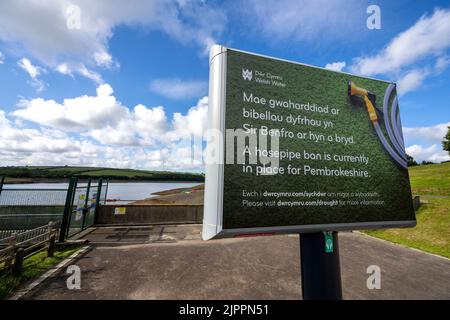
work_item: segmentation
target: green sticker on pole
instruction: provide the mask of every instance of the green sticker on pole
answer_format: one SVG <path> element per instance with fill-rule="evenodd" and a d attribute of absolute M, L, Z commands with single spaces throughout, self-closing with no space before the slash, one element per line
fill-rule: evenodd
<path fill-rule="evenodd" d="M 332 253 L 334 248 L 333 247 L 333 236 L 332 232 L 324 232 L 325 240 L 325 252 L 328 253 Z"/>

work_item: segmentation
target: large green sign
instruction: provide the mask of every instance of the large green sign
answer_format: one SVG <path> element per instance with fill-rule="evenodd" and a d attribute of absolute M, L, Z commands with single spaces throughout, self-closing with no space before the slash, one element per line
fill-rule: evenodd
<path fill-rule="evenodd" d="M 207 158 L 203 238 L 262 232 L 302 232 L 409 226 L 415 225 L 415 221 L 395 85 L 391 83 L 238 51 L 215 45 L 211 50 L 210 69 L 209 123 L 213 138 L 209 139 L 207 153 L 214 156 Z"/>

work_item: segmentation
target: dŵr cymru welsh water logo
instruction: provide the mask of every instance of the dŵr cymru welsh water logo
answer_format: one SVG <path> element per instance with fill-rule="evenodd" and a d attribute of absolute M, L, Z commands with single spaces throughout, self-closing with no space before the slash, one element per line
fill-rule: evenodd
<path fill-rule="evenodd" d="M 253 72 L 252 70 L 244 69 L 242 69 L 242 76 L 244 80 L 252 81 L 250 80 L 252 80 L 252 76 Z"/>

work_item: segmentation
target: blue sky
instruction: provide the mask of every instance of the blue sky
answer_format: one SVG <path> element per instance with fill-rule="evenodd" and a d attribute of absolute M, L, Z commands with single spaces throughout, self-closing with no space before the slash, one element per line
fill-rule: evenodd
<path fill-rule="evenodd" d="M 214 43 L 300 62 L 398 82 L 400 94 L 399 98 L 407 151 L 418 160 L 444 161 L 450 158 L 439 145 L 450 121 L 450 2 L 444 1 L 383 1 L 335 0 L 265 1 L 257 0 L 205 1 L 184 0 L 172 1 L 119 1 L 18 1 L 0 2 L 0 165 L 88 165 L 197 171 L 202 170 L 201 157 L 190 158 L 191 146 L 185 137 L 194 137 L 198 142 L 206 125 L 208 78 L 208 48 Z M 374 4 L 381 8 L 381 29 L 367 29 L 367 7 Z"/>

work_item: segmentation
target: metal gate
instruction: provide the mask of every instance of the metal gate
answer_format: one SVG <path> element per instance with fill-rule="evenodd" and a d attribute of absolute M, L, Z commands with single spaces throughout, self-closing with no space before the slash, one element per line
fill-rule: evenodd
<path fill-rule="evenodd" d="M 11 185 L 5 188 L 4 181 L 4 177 L 0 177 L 0 239 L 7 237 L 15 233 L 21 232 L 36 228 L 48 224 L 50 221 L 54 223 L 56 228 L 60 230 L 59 241 L 63 241 L 69 237 L 91 226 L 95 223 L 95 216 L 98 210 L 98 204 L 106 198 L 106 193 L 107 189 L 102 188 L 103 182 L 101 178 L 95 181 L 90 179 L 86 182 L 80 183 L 76 177 L 70 178 L 68 188 L 67 186 L 55 188 L 39 188 L 32 186 L 17 186 Z"/>
<path fill-rule="evenodd" d="M 106 189 L 103 191 L 103 181 L 100 177 L 97 182 L 93 182 L 90 178 L 86 184 L 79 184 L 77 178 L 75 177 L 70 179 L 69 184 L 61 227 L 59 241 L 63 241 L 68 238 L 82 231 L 91 226 L 95 223 L 95 217 L 100 203 L 106 196 Z"/>

